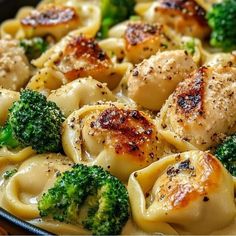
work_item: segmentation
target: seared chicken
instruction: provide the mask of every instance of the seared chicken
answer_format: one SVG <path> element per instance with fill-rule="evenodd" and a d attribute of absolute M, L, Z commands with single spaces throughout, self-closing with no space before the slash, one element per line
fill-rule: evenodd
<path fill-rule="evenodd" d="M 125 42 L 125 47 L 126 55 L 129 61 L 133 63 L 138 63 L 154 54 L 159 51 L 170 50 L 178 48 L 178 40 L 176 35 L 166 26 L 159 24 L 152 24 L 146 23 L 139 22 L 133 23 L 128 24 L 124 34 Z"/>
<path fill-rule="evenodd" d="M 128 81 L 128 96 L 136 102 L 146 108 L 153 110 L 159 110 L 169 96 L 174 90 L 178 83 L 184 79 L 191 72 L 196 69 L 196 65 L 193 60 L 192 57 L 182 50 L 176 50 L 172 51 L 160 52 L 143 61 L 143 62 L 139 64 L 131 71 L 127 73 Z"/>
<path fill-rule="evenodd" d="M 161 127 L 165 130 L 173 132 L 176 135 L 184 140 L 189 142 L 201 150 L 205 150 L 219 143 L 225 136 L 233 132 L 236 124 L 236 68 L 228 66 L 220 67 L 202 67 L 188 78 L 179 84 L 179 85 L 173 94 L 169 99 L 161 111 Z"/>
<path fill-rule="evenodd" d="M 91 76 L 98 81 L 107 83 L 107 84 L 110 89 L 114 89 L 118 84 L 126 69 L 126 67 L 121 64 L 116 64 L 112 62 L 110 58 L 100 47 L 96 41 L 92 38 L 87 38 L 83 36 L 79 36 L 77 37 L 71 37 L 68 41 L 62 48 L 62 49 L 55 58 L 52 63 L 54 64 L 56 70 L 58 70 L 63 73 L 68 80 L 71 81 L 78 78 L 84 77 Z"/>
<path fill-rule="evenodd" d="M 47 4 L 40 8 L 31 12 L 30 14 L 21 20 L 21 25 L 27 37 L 38 36 L 43 36 L 49 34 L 54 36 L 58 40 L 65 35 L 70 31 L 78 27 L 79 23 L 79 17 L 75 9 L 71 7 L 59 6 L 51 4 Z"/>
<path fill-rule="evenodd" d="M 207 22 L 205 18 L 206 13 L 204 9 L 200 6 L 193 0 L 159 0 L 153 4 L 153 6 L 147 11 L 146 16 L 147 20 L 152 22 L 156 22 L 167 25 L 174 29 L 181 34 L 200 38 L 204 38 L 208 36 L 210 32 Z"/>
<path fill-rule="evenodd" d="M 90 75 L 93 76 L 99 73 L 104 73 L 108 68 L 112 66 L 112 63 L 110 59 L 106 54 L 93 39 L 89 39 L 82 37 L 73 38 L 66 46 L 63 52 L 60 56 L 58 60 L 55 64 L 56 64 L 58 69 L 65 74 L 65 75 L 69 80 L 73 80 L 79 77 L 85 77 Z"/>

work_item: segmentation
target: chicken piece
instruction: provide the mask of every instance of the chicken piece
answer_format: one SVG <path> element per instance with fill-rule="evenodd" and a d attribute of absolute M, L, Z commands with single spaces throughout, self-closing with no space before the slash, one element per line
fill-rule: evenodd
<path fill-rule="evenodd" d="M 189 73 L 196 69 L 196 65 L 193 60 L 192 57 L 183 50 L 176 50 L 172 51 L 160 52 L 139 64 L 131 71 L 127 73 L 128 81 L 128 96 L 140 105 L 146 108 L 153 110 L 159 110 L 169 96 L 174 90 L 179 82 L 183 80 Z"/>
<path fill-rule="evenodd" d="M 82 36 L 77 38 L 72 39 L 66 46 L 63 52 L 55 63 L 60 71 L 65 74 L 66 78 L 73 80 L 79 77 L 94 76 L 94 74 L 102 73 L 110 67 L 112 66 L 112 62 L 105 52 L 104 53 L 97 43 L 92 39 L 88 39 Z"/>
<path fill-rule="evenodd" d="M 31 12 L 30 15 L 26 16 L 25 18 L 21 19 L 21 25 L 27 37 L 40 36 L 44 36 L 51 33 L 54 37 L 58 40 L 65 35 L 70 31 L 78 27 L 79 23 L 79 17 L 76 11 L 73 7 L 69 7 L 50 4 L 47 4 L 40 8 Z"/>
<path fill-rule="evenodd" d="M 206 13 L 204 9 L 200 6 L 193 0 L 158 0 L 150 9 L 146 14 L 146 18 L 147 18 L 153 22 L 156 22 L 167 25 L 183 35 L 189 35 L 187 36 L 197 37 L 201 39 L 205 38 L 209 35 L 210 31 L 209 27 L 205 18 Z"/>
<path fill-rule="evenodd" d="M 181 138 L 181 139 L 189 142 L 196 147 L 202 150 L 206 150 L 209 148 L 214 147 L 217 143 L 221 142 L 225 135 L 229 135 L 235 131 L 236 119 L 236 68 L 228 66 L 219 66 L 217 67 L 202 67 L 195 72 L 188 78 L 179 84 L 174 93 L 169 98 L 167 102 L 161 111 L 160 126 L 165 131 L 173 132 L 173 135 Z"/>
<path fill-rule="evenodd" d="M 79 36 L 77 37 L 72 37 L 63 47 L 57 58 L 53 62 L 56 69 L 63 73 L 68 80 L 70 81 L 74 80 L 78 78 L 91 76 L 98 81 L 106 83 L 110 89 L 114 89 L 118 84 L 124 73 L 125 67 L 121 65 L 113 63 L 110 58 L 100 47 L 96 41 L 92 38 L 87 38 L 83 36 Z"/>
<path fill-rule="evenodd" d="M 26 84 L 30 76 L 30 67 L 27 59 L 22 48 L 19 46 L 19 42 L 17 40 L 5 39 L 1 39 L 0 42 L 0 87 L 7 89 L 18 91 Z"/>
<path fill-rule="evenodd" d="M 127 58 L 130 62 L 134 63 L 140 63 L 144 59 L 148 58 L 152 55 L 159 51 L 170 50 L 178 48 L 178 42 L 177 35 L 172 32 L 168 27 L 160 24 L 153 24 L 138 22 L 134 23 L 129 23 L 126 28 L 124 36 L 125 40 L 125 50 Z"/>
<path fill-rule="evenodd" d="M 234 51 L 231 53 L 225 53 L 221 52 L 217 53 L 212 53 L 212 54 L 207 52 L 205 55 L 204 65 L 210 66 L 212 67 L 220 65 L 224 66 L 228 66 L 227 65 L 236 67 L 236 50 L 234 53 Z"/>

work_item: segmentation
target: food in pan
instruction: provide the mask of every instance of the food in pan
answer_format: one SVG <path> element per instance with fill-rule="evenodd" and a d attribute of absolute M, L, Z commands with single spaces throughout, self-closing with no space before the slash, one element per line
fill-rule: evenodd
<path fill-rule="evenodd" d="M 236 234 L 236 209 L 235 200 L 236 172 L 236 111 L 236 0 L 136 0 L 90 0 L 42 0 L 35 8 L 27 7 L 20 8 L 15 18 L 2 22 L 0 31 L 0 206 L 21 219 L 55 234 L 134 235 L 167 234 Z"/>

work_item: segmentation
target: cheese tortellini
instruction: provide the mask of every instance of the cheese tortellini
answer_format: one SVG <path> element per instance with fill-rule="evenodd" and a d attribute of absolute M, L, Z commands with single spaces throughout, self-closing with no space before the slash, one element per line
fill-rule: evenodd
<path fill-rule="evenodd" d="M 184 232 L 190 234 L 208 234 L 229 224 L 235 216 L 236 210 L 234 200 L 234 186 L 232 177 L 218 160 L 209 153 L 200 151 L 192 151 L 184 153 L 168 156 L 156 162 L 141 170 L 134 172 L 129 179 L 128 186 L 133 218 L 137 225 L 145 231 L 152 233 L 177 234 L 177 232 L 181 234 Z"/>
<path fill-rule="evenodd" d="M 204 58 L 204 65 L 210 66 L 212 67 L 220 65 L 223 66 L 232 66 L 236 67 L 236 54 L 234 53 L 226 53 L 220 52 L 222 53 L 216 53 L 212 54 L 208 53 L 205 53 Z"/>
<path fill-rule="evenodd" d="M 195 72 L 188 78 L 181 82 L 174 92 L 169 98 L 161 110 L 159 124 L 162 134 L 170 141 L 170 136 L 177 136 L 184 140 L 189 142 L 194 146 L 202 150 L 206 150 L 220 142 L 225 136 L 234 132 L 236 123 L 236 95 L 235 91 L 236 87 L 236 68 L 228 66 L 219 66 L 217 67 L 202 67 Z"/>
<path fill-rule="evenodd" d="M 136 102 L 146 108 L 153 110 L 159 110 L 169 96 L 174 90 L 178 83 L 188 76 L 187 75 L 196 69 L 196 66 L 191 56 L 182 50 L 174 50 L 172 51 L 160 52 L 143 61 L 141 64 L 136 65 L 134 69 L 127 73 L 128 85 L 128 96 Z"/>
<path fill-rule="evenodd" d="M 51 68 L 44 68 L 42 69 L 37 71 L 37 73 L 31 78 L 26 87 L 27 89 L 31 89 L 32 90 L 37 91 L 45 95 L 45 96 L 49 96 L 52 90 L 55 90 L 59 88 L 63 85 L 69 83 L 69 82 L 61 72 L 54 70 Z"/>
<path fill-rule="evenodd" d="M 13 103 L 19 99 L 19 93 L 17 92 L 5 89 L 1 89 L 0 87 L 0 125 L 3 125 L 5 122 L 7 118 L 8 113 L 8 109 L 12 106 Z"/>
<path fill-rule="evenodd" d="M 33 36 L 43 36 L 48 34 L 48 32 L 58 40 L 72 30 L 78 27 L 80 20 L 75 8 L 51 4 L 45 4 L 37 9 L 32 11 L 25 17 L 20 20 L 21 25 L 24 32 L 25 32 L 25 36 L 29 38 Z"/>
<path fill-rule="evenodd" d="M 71 114 L 63 124 L 62 142 L 65 153 L 76 162 L 91 165 L 99 165 L 111 172 L 112 174 L 125 181 L 133 171 L 144 167 L 157 160 L 167 153 L 171 152 L 171 147 L 160 138 L 154 122 L 148 115 L 143 112 L 130 108 L 118 103 L 110 103 L 86 106 Z"/>
<path fill-rule="evenodd" d="M 43 154 L 41 155 L 37 155 L 30 158 L 22 163 L 16 173 L 8 182 L 3 193 L 2 204 L 3 207 L 17 216 L 21 218 L 28 219 L 35 218 L 39 217 L 39 212 L 37 206 L 38 199 L 41 197 L 42 193 L 52 186 L 54 183 L 58 174 L 67 170 L 71 167 L 72 163 L 68 158 L 59 154 Z"/>
<path fill-rule="evenodd" d="M 68 1 L 62 0 L 64 1 L 56 1 L 42 2 L 34 9 L 27 7 L 20 9 L 15 19 L 8 20 L 4 22 L 1 26 L 1 35 L 3 36 L 10 35 L 11 37 L 19 39 L 24 38 L 30 38 L 38 36 L 44 37 L 50 35 L 54 37 L 58 42 L 64 36 L 73 31 L 78 35 L 84 33 L 90 36 L 90 37 L 94 37 L 100 26 L 101 13 L 98 5 L 88 2 L 73 1 L 73 0 Z"/>
<path fill-rule="evenodd" d="M 81 107 L 88 104 L 94 103 L 98 101 L 115 101 L 115 97 L 112 93 L 107 87 L 106 84 L 103 84 L 95 80 L 90 77 L 86 78 L 83 78 L 75 80 L 72 82 L 67 84 L 56 90 L 52 91 L 48 98 L 48 100 L 55 102 L 61 110 L 65 116 L 69 116 L 73 111 L 77 110 Z"/>
<path fill-rule="evenodd" d="M 208 25 L 207 13 L 213 4 L 223 0 L 134 0 L 130 1 L 86 0 L 41 0 L 36 7 L 24 6 L 18 11 L 14 19 L 3 21 L 0 27 L 0 207 L 22 220 L 58 235 L 88 235 L 101 232 L 98 228 L 104 228 L 108 225 L 100 220 L 107 217 L 107 208 L 112 209 L 109 213 L 109 227 L 124 235 L 157 235 L 236 234 L 236 178 L 225 169 L 234 162 L 233 157 L 221 162 L 221 157 L 217 155 L 218 145 L 229 136 L 236 133 L 236 51 L 226 52 L 220 49 L 211 47 L 210 36 L 213 32 Z M 53 153 L 38 153 L 29 146 L 18 145 L 21 141 L 16 128 L 20 128 L 25 135 L 32 129 L 31 120 L 39 113 L 44 114 L 44 110 L 58 107 L 54 115 L 59 115 L 60 123 L 57 128 L 59 148 Z M 92 182 L 97 174 L 101 181 L 96 181 L 84 191 L 77 181 L 70 182 L 72 172 L 65 177 L 59 178 L 65 171 L 74 169 L 87 169 L 96 166 L 109 172 L 114 177 L 91 170 L 85 172 L 84 180 Z M 70 185 L 58 194 L 53 189 L 51 197 L 45 193 L 53 187 L 58 177 L 60 183 Z M 32 130 L 36 135 L 50 129 L 46 116 L 40 123 L 43 128 Z M 113 209 L 117 212 L 117 202 L 124 202 L 121 212 L 126 212 L 123 217 L 113 218 Z M 16 106 L 23 115 L 18 117 L 20 124 L 12 128 Z M 61 196 L 61 192 L 67 191 L 66 197 L 52 202 L 53 206 L 47 209 L 48 204 L 55 196 Z M 113 185 L 119 189 L 122 183 L 125 195 L 113 193 Z M 33 101 L 27 96 L 20 96 L 26 88 L 33 96 Z M 53 211 L 54 206 L 59 209 L 57 215 L 47 213 Z M 69 206 L 70 202 L 74 202 L 66 210 L 62 210 L 61 205 Z M 112 181 L 115 176 L 120 180 L 119 185 Z M 41 207 L 40 200 L 45 200 L 45 210 Z M 21 98 L 22 104 L 15 103 L 14 110 L 12 104 Z M 71 194 L 74 190 L 79 193 L 74 198 Z M 40 101 L 41 94 L 46 95 Z M 82 200 L 84 206 L 79 206 Z M 109 198 L 102 196 L 108 194 Z"/>

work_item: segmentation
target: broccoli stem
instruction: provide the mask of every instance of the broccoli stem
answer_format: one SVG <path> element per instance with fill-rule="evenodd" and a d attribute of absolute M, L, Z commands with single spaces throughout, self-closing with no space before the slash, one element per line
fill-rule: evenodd
<path fill-rule="evenodd" d="M 5 126 L 0 129 L 0 147 L 3 146 L 7 146 L 9 148 L 15 148 L 19 146 L 20 145 L 16 138 L 14 137 L 13 132 L 11 125 L 7 123 Z"/>
<path fill-rule="evenodd" d="M 102 27 L 100 33 L 101 34 L 100 37 L 103 38 L 107 37 L 110 27 L 114 24 L 113 23 L 111 19 L 104 19 L 102 23 Z"/>

